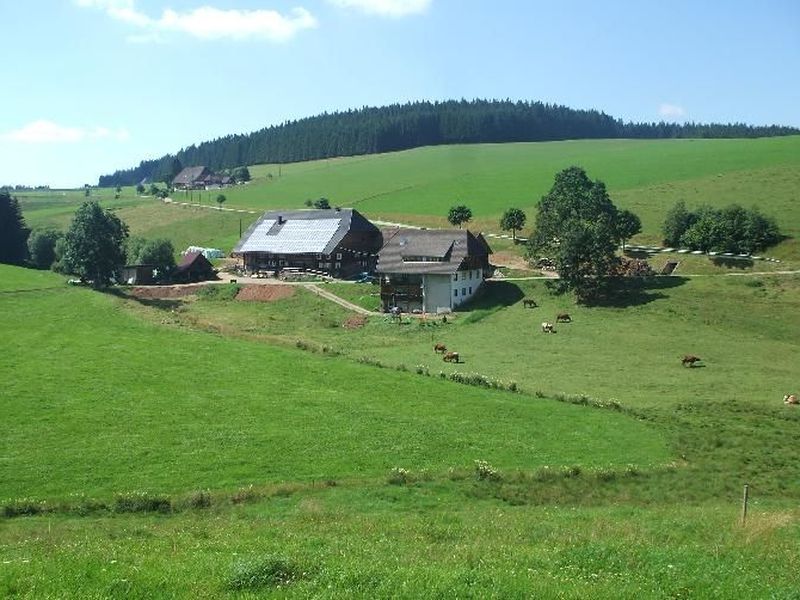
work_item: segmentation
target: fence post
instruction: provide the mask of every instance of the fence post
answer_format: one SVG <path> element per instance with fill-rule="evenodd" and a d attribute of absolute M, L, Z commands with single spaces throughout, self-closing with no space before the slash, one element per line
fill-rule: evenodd
<path fill-rule="evenodd" d="M 746 521 L 749 491 L 749 485 L 745 484 L 744 486 L 742 503 L 741 524 L 745 525 Z"/>

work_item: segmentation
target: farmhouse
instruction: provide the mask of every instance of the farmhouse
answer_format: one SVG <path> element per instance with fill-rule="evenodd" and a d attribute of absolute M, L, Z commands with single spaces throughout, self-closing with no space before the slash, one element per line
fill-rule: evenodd
<path fill-rule="evenodd" d="M 192 189 L 203 189 L 206 185 L 206 180 L 212 176 L 211 171 L 206 166 L 198 166 L 196 167 L 187 167 L 181 170 L 179 174 L 174 178 L 172 183 L 174 188 L 187 190 Z"/>
<path fill-rule="evenodd" d="M 279 271 L 287 268 L 321 272 L 338 277 L 347 277 L 360 272 L 373 271 L 377 252 L 383 243 L 381 231 L 354 209 L 326 209 L 319 210 L 271 211 L 264 214 L 246 232 L 231 254 L 242 257 L 245 271 L 249 273 L 260 271 Z"/>
<path fill-rule="evenodd" d="M 387 241 L 379 253 L 376 271 L 381 275 L 381 300 L 385 311 L 396 305 L 405 311 L 446 312 L 458 306 L 473 296 L 481 286 L 490 269 L 488 257 L 492 252 L 482 235 L 475 235 L 466 230 L 417 230 L 399 229 Z"/>

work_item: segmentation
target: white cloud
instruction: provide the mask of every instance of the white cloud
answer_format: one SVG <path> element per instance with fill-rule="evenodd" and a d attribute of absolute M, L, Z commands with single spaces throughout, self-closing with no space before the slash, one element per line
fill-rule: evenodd
<path fill-rule="evenodd" d="M 146 34 L 129 36 L 128 40 L 137 43 L 160 41 L 159 32 L 180 32 L 205 40 L 213 40 L 226 38 L 238 40 L 253 39 L 261 39 L 274 42 L 286 42 L 302 30 L 317 27 L 317 21 L 309 11 L 303 8 L 295 8 L 285 15 L 274 10 L 260 9 L 250 10 L 222 9 L 206 6 L 183 12 L 165 9 L 159 18 L 152 18 L 136 9 L 133 0 L 75 0 L 78 6 L 103 10 L 110 17 L 137 27 L 150 29 Z"/>
<path fill-rule="evenodd" d="M 662 103 L 659 107 L 659 115 L 664 118 L 671 119 L 678 119 L 685 116 L 686 112 L 682 106 L 666 103 Z"/>
<path fill-rule="evenodd" d="M 368 14 L 397 18 L 415 14 L 420 14 L 425 12 L 431 4 L 432 0 L 328 0 L 329 3 L 343 8 L 352 9 L 356 9 Z"/>
<path fill-rule="evenodd" d="M 46 120 L 38 120 L 25 125 L 19 129 L 0 134 L 0 140 L 10 141 L 34 144 L 45 143 L 76 143 L 89 140 L 90 141 L 108 139 L 119 141 L 125 141 L 129 139 L 129 133 L 124 129 L 113 130 L 103 127 L 84 128 L 63 126 Z"/>

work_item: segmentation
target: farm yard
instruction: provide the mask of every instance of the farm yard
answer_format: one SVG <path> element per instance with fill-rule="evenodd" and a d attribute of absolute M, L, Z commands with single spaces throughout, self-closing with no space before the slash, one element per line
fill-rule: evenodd
<path fill-rule="evenodd" d="M 642 215 L 643 230 L 632 242 L 656 245 L 663 216 L 674 202 L 755 205 L 777 218 L 787 238 L 766 253 L 783 261 L 727 263 L 696 255 L 659 253 L 648 258 L 658 270 L 667 259 L 681 261 L 674 277 L 650 278 L 595 306 L 576 305 L 572 296 L 554 296 L 534 269 L 519 269 L 523 247 L 491 237 L 492 248 L 514 265 L 453 314 L 422 317 L 357 314 L 315 293 L 307 285 L 270 282 L 126 288 L 100 292 L 66 284 L 64 275 L 0 265 L 0 292 L 4 418 L 0 422 L 0 597 L 253 597 L 405 597 L 794 598 L 800 585 L 797 561 L 800 535 L 800 466 L 795 456 L 800 407 L 783 404 L 784 395 L 797 392 L 800 315 L 797 191 L 800 180 L 799 137 L 747 140 L 594 141 L 426 148 L 393 154 L 283 165 L 280 179 L 269 164 L 251 167 L 255 181 L 230 191 L 227 208 L 254 210 L 255 214 L 176 206 L 124 190 L 118 199 L 106 189 L 91 193 L 143 237 L 168 237 L 178 250 L 193 243 L 230 249 L 260 211 L 322 195 L 375 217 L 423 226 L 443 225 L 445 212 L 436 203 L 462 194 L 476 214 L 470 229 L 499 233 L 498 216 L 512 202 L 531 212 L 557 169 L 578 162 L 607 183 L 614 201 Z M 78 191 L 59 198 L 51 193 L 19 195 L 28 224 L 64 227 L 84 196 Z M 334 282 L 313 284 L 371 312 L 380 306 L 379 287 L 368 283 Z M 741 520 L 742 488 L 749 483 L 750 501 L 746 523 Z M 684 366 L 687 354 L 702 360 Z"/>

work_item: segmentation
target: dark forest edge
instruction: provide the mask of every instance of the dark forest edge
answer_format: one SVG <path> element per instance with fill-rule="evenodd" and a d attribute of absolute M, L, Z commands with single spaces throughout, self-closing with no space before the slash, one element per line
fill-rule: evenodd
<path fill-rule="evenodd" d="M 204 165 L 216 170 L 263 163 L 289 163 L 336 157 L 382 153 L 434 145 L 628 138 L 651 139 L 692 138 L 747 138 L 791 135 L 800 133 L 796 128 L 775 125 L 757 126 L 742 124 L 654 123 L 627 123 L 596 110 L 579 110 L 559 105 L 539 102 L 500 100 L 451 100 L 442 102 L 425 101 L 328 113 L 275 125 L 247 134 L 231 135 L 187 147 L 158 159 L 144 160 L 137 166 L 99 177 L 99 186 L 135 185 L 144 180 L 169 182 L 183 167 Z"/>

